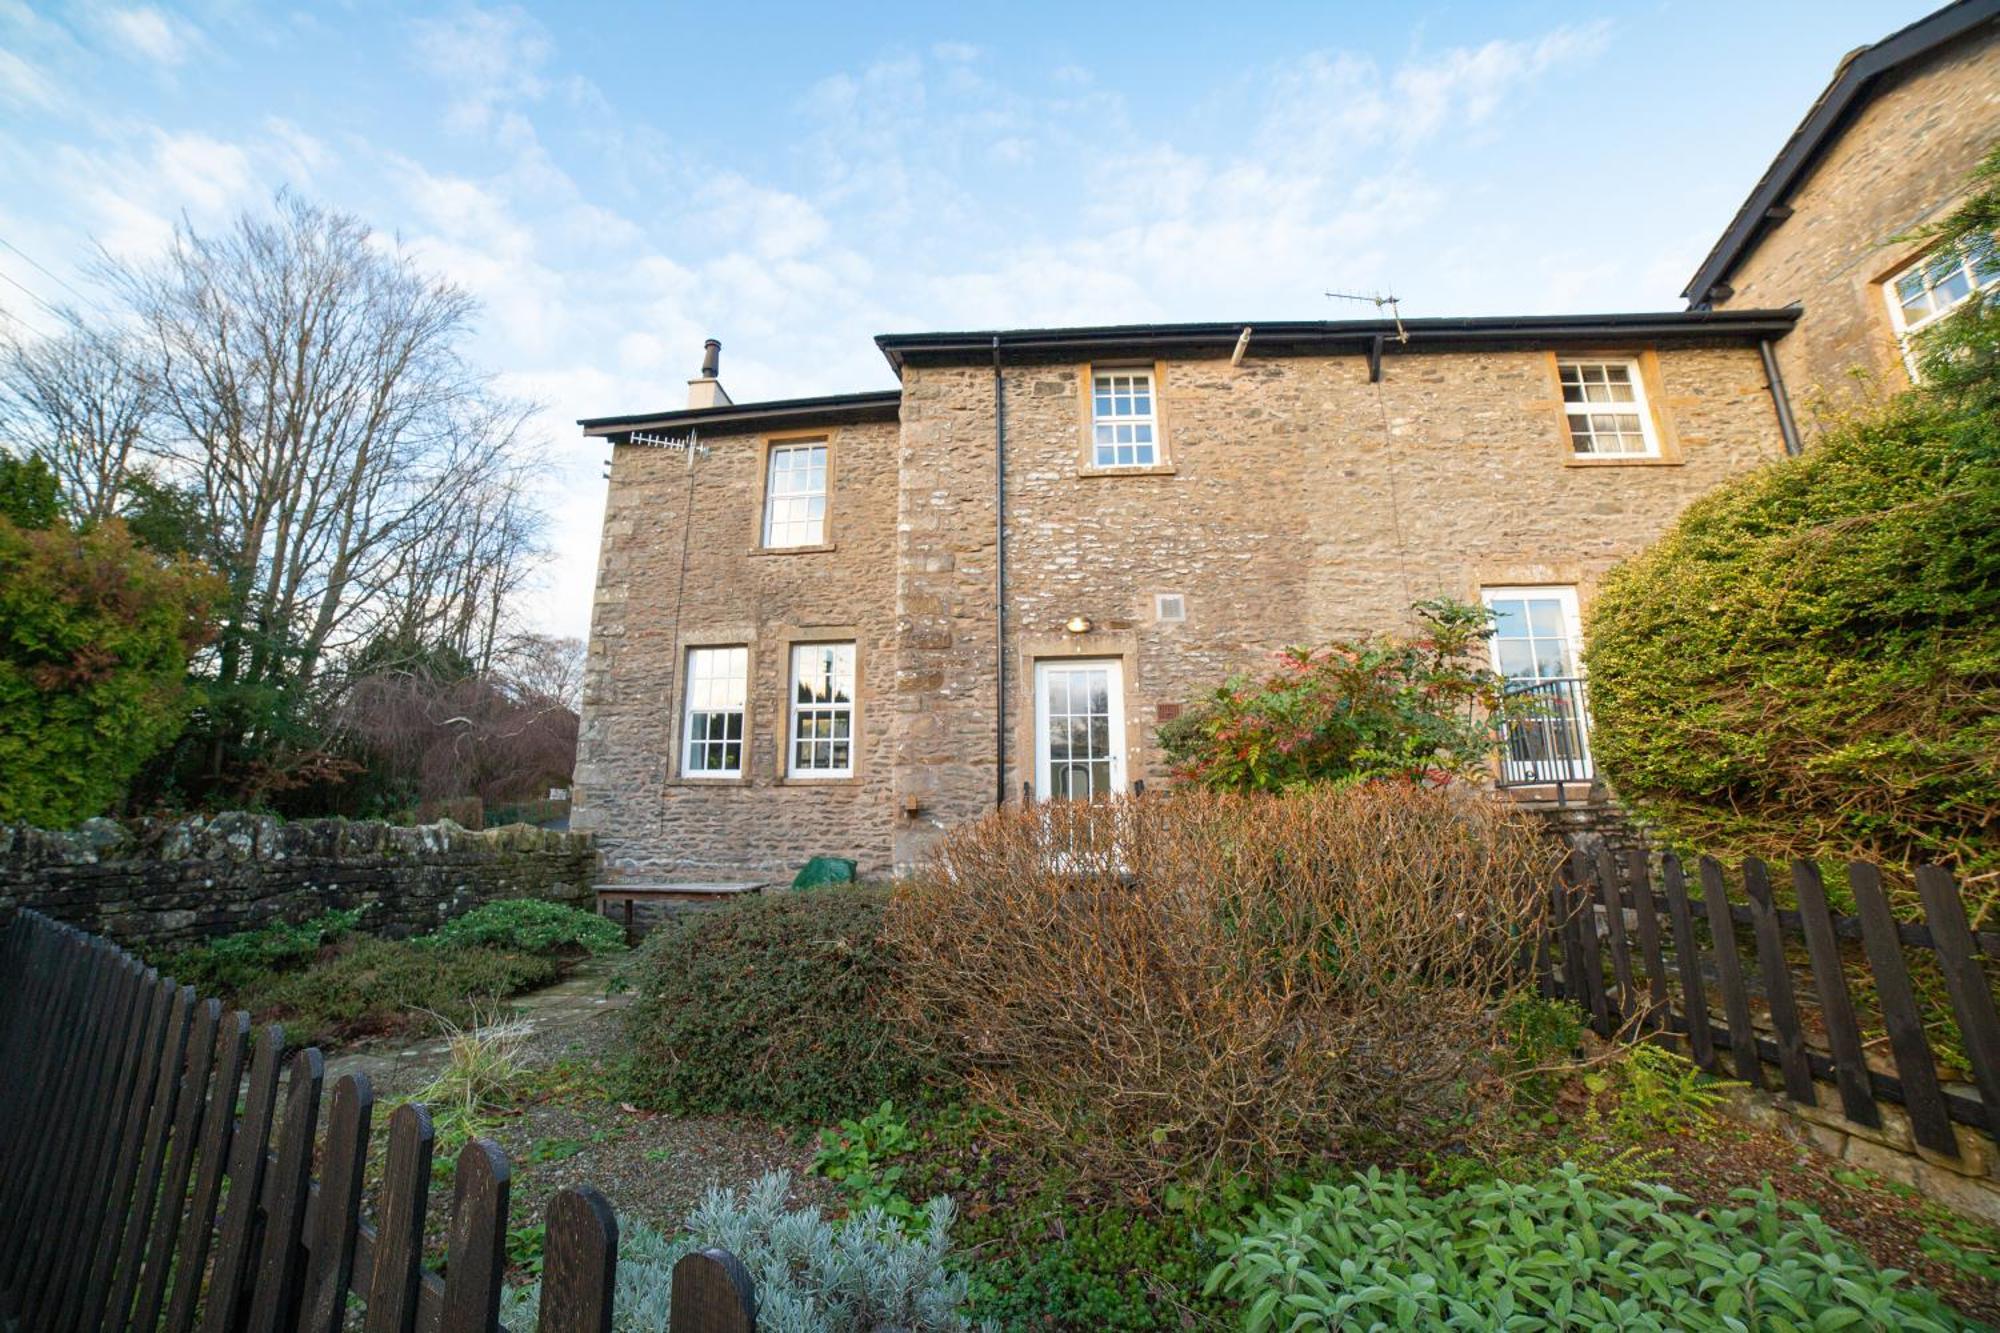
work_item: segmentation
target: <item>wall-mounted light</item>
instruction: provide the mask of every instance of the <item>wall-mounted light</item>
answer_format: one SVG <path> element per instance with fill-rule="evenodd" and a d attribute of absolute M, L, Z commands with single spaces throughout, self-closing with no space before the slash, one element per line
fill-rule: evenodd
<path fill-rule="evenodd" d="M 1064 628 L 1068 633 L 1080 635 L 1089 632 L 1093 626 L 1091 621 L 1086 616 L 1078 615 L 1070 618 L 1066 623 Z"/>

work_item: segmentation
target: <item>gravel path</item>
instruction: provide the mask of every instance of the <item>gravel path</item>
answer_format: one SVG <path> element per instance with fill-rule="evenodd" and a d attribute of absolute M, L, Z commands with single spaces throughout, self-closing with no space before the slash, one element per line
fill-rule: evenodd
<path fill-rule="evenodd" d="M 486 1132 L 506 1150 L 513 1164 L 513 1215 L 518 1226 L 541 1220 L 550 1196 L 563 1187 L 588 1183 L 604 1193 L 622 1219 L 638 1219 L 671 1231 L 714 1185 L 740 1189 L 771 1170 L 793 1173 L 793 1204 L 830 1203 L 838 1193 L 827 1181 L 804 1174 L 813 1154 L 810 1140 L 746 1118 L 678 1117 L 641 1111 L 615 1099 L 615 1062 L 624 1054 L 621 1019 L 629 997 L 605 992 L 621 958 L 589 960 L 558 986 L 515 999 L 511 1007 L 531 1028 L 521 1047 L 522 1063 L 539 1074 L 536 1091 L 513 1110 L 491 1118 Z M 388 1107 L 425 1087 L 449 1061 L 444 1039 L 394 1040 L 363 1045 L 328 1059 L 328 1083 L 353 1070 L 366 1073 L 374 1086 L 380 1120 Z"/>

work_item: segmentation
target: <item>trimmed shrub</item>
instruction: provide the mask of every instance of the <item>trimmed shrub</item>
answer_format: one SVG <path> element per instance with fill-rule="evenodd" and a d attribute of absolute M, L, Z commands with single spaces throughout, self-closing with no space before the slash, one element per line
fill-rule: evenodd
<path fill-rule="evenodd" d="M 2000 867 L 2000 484 L 2000 419 L 1908 394 L 1831 425 L 1812 450 L 1739 479 L 1692 506 L 1665 539 L 1610 574 L 1591 609 L 1586 654 L 1592 693 L 1593 751 L 1618 792 L 1682 842 L 1723 858 L 1863 859 L 1903 867 L 1926 861 L 1956 864 L 1967 877 Z"/>
<path fill-rule="evenodd" d="M 688 1219 L 688 1233 L 673 1238 L 643 1224 L 621 1224 L 613 1321 L 614 1333 L 655 1333 L 669 1327 L 673 1265 L 690 1252 L 719 1246 L 744 1263 L 754 1283 L 758 1326 L 776 1333 L 970 1333 L 974 1326 L 963 1314 L 968 1279 L 948 1268 L 953 1207 L 950 1197 L 939 1197 L 926 1206 L 921 1223 L 903 1231 L 878 1210 L 866 1210 L 838 1224 L 826 1221 L 815 1207 L 789 1212 L 785 1206 L 791 1178 L 782 1172 L 762 1176 L 740 1199 L 734 1190 L 712 1189 Z M 541 1290 L 538 1284 L 507 1290 L 500 1315 L 507 1328 L 534 1329 Z"/>
<path fill-rule="evenodd" d="M 866 1113 L 889 1099 L 905 1105 L 928 1100 L 944 1064 L 909 1048 L 898 1038 L 889 1009 L 897 970 L 895 953 L 880 937 L 887 894 L 877 890 L 840 887 L 765 896 L 680 915 L 652 931 L 631 966 L 638 993 L 626 1019 L 632 1047 L 630 1096 L 642 1105 L 682 1113 L 749 1113 L 792 1124 L 823 1124 Z"/>
<path fill-rule="evenodd" d="M 904 965 L 906 1015 L 936 1050 L 970 1058 L 973 1095 L 999 1106 L 1013 1132 L 1064 1159 L 1086 1180 L 1129 1188 L 1247 1173 L 1254 1178 L 1385 1135 L 1412 1151 L 1464 1106 L 1464 1087 L 1501 1039 L 1497 1007 L 1514 982 L 1522 940 L 1540 927 L 1543 895 L 1559 849 L 1537 825 L 1477 793 L 1382 782 L 1269 796 L 1231 796 L 1184 789 L 1163 796 L 1009 811 L 953 832 L 925 872 L 897 890 L 887 932 Z"/>
<path fill-rule="evenodd" d="M 602 954 L 620 951 L 624 946 L 622 927 L 597 913 L 537 899 L 512 899 L 486 903 L 442 925 L 429 937 L 435 945 L 446 947 L 484 946 L 514 949 L 540 954 Z"/>
<path fill-rule="evenodd" d="M 1567 1164 L 1533 1183 L 1495 1181 L 1428 1198 L 1403 1174 L 1368 1173 L 1256 1211 L 1255 1227 L 1234 1239 L 1208 1285 L 1243 1302 L 1245 1333 L 1311 1328 L 1598 1328 L 1688 1330 L 1890 1328 L 1938 1333 L 1979 1327 L 1949 1310 L 1930 1291 L 1905 1284 L 1901 1272 L 1878 1270 L 1813 1212 L 1763 1192 L 1740 1191 L 1743 1207 L 1692 1210 L 1687 1199 L 1661 1185 L 1637 1185 L 1628 1193 L 1610 1193 Z"/>

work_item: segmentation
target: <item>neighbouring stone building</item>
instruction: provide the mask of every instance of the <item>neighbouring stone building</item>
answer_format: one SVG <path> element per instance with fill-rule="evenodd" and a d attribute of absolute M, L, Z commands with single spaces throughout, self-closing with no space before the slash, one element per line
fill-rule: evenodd
<path fill-rule="evenodd" d="M 582 422 L 613 449 L 579 753 L 575 827 L 593 830 L 612 874 L 647 879 L 769 878 L 820 852 L 852 856 L 873 874 L 914 863 L 945 829 L 1006 803 L 1128 789 L 1165 778 L 1155 730 L 1184 704 L 1288 644 L 1405 628 L 1418 598 L 1483 599 L 1496 613 L 1495 667 L 1550 694 L 1568 724 L 1499 765 L 1513 783 L 1590 778 L 1580 658 L 1582 614 L 1598 579 L 1719 482 L 1798 447 L 1784 382 L 1823 383 L 1876 346 L 1851 308 L 1898 274 L 1879 239 L 1948 205 L 1993 132 L 1995 0 L 1966 0 L 1848 60 L 1807 124 L 1837 100 L 1843 109 L 1799 165 L 1769 175 L 1704 267 L 1689 311 L 1631 315 L 1168 325 L 891 335 L 876 339 L 901 386 L 889 391 L 736 405 L 721 391 L 713 343 L 684 408 Z M 1851 200 L 1867 172 L 1895 183 L 1896 199 L 1871 212 Z M 1936 97 L 1926 133 L 1965 141 L 1912 152 L 1922 99 Z"/>
<path fill-rule="evenodd" d="M 1961 0 L 1870 46 L 1851 52 L 1740 209 L 1683 293 L 1696 309 L 1800 307 L 1797 328 L 1776 347 L 1784 381 L 1802 405 L 1837 404 L 1910 383 L 1905 339 L 1980 284 L 2000 280 L 2000 261 L 1986 255 L 1944 254 L 1910 233 L 1945 216 L 1965 197 L 1972 168 L 2000 139 L 2000 2 Z"/>

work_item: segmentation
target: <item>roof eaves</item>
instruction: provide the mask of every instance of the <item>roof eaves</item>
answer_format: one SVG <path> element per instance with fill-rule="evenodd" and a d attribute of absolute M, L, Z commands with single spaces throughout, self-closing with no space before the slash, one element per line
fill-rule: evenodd
<path fill-rule="evenodd" d="M 1410 319 L 1402 320 L 1231 322 L 893 334 L 877 336 L 876 344 L 899 375 L 913 357 L 956 361 L 987 357 L 996 349 L 1017 354 L 1116 350 L 1155 351 L 1232 348 L 1248 329 L 1252 345 L 1267 350 L 1366 346 L 1379 339 L 1401 344 L 1443 346 L 1504 342 L 1571 342 L 1624 337 L 1778 337 L 1788 331 L 1798 314 L 1796 309 L 1774 310 L 1641 312 L 1576 316 L 1558 315 Z"/>
<path fill-rule="evenodd" d="M 618 435 L 645 428 L 682 428 L 708 426 L 752 427 L 788 423 L 829 424 L 868 420 L 894 420 L 900 406 L 900 389 L 725 405 L 721 406 L 581 419 L 577 422 L 587 436 Z"/>
<path fill-rule="evenodd" d="M 1879 78 L 2000 17 L 2000 0 L 1959 0 L 1842 59 L 1834 75 L 1750 193 L 1681 294 L 1691 305 L 1701 306 L 1759 240 L 1770 213 L 1817 160 L 1821 149 L 1843 126 L 1849 113 Z"/>

